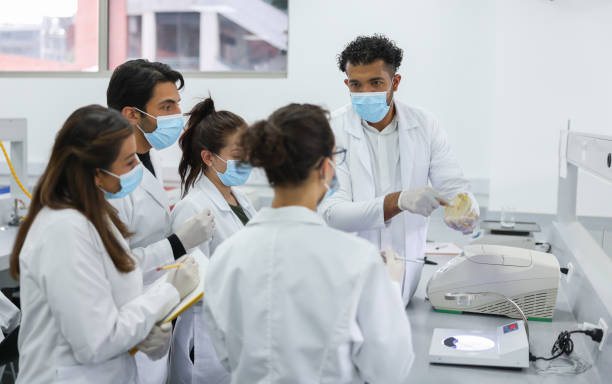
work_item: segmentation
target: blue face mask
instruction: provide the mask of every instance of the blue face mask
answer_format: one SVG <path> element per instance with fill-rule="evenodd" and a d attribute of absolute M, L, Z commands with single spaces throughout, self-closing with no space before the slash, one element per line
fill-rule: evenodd
<path fill-rule="evenodd" d="M 324 195 L 323 200 L 332 196 L 339 188 L 339 182 L 336 174 L 337 170 L 336 166 L 335 165 L 331 160 L 330 163 L 334 169 L 334 174 L 331 181 L 329 185 L 325 182 L 324 184 L 327 189 L 327 193 Z"/>
<path fill-rule="evenodd" d="M 351 92 L 350 95 L 353 108 L 359 116 L 368 122 L 375 123 L 381 121 L 386 115 L 391 107 L 387 103 L 387 98 L 388 92 Z"/>
<path fill-rule="evenodd" d="M 245 184 L 250 175 L 252 170 L 252 166 L 246 163 L 241 163 L 237 160 L 225 160 L 218 155 L 215 154 L 219 159 L 225 162 L 227 166 L 225 172 L 221 173 L 215 169 L 216 173 L 223 184 L 227 186 L 239 186 Z"/>
<path fill-rule="evenodd" d="M 157 120 L 157 128 L 152 133 L 146 133 L 138 124 L 137 127 L 143 134 L 147 140 L 157 151 L 168 147 L 175 143 L 179 137 L 184 126 L 183 118 L 181 114 L 177 114 L 155 117 L 137 108 L 135 109 Z"/>
<path fill-rule="evenodd" d="M 107 199 L 113 199 L 122 198 L 128 195 L 134 191 L 140 184 L 143 176 L 143 167 L 141 163 L 140 163 L 128 172 L 121 175 L 117 175 L 109 171 L 102 169 L 102 171 L 106 173 L 119 179 L 121 188 L 118 192 L 114 193 L 109 192 L 102 190 L 104 194 Z"/>

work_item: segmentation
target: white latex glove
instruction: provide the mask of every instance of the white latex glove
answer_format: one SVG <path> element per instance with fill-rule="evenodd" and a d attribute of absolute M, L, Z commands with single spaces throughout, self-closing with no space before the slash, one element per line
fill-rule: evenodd
<path fill-rule="evenodd" d="M 169 270 L 167 277 L 167 281 L 175 287 L 179 293 L 181 300 L 195 289 L 200 280 L 198 265 L 190 254 L 183 261 L 181 266 Z"/>
<path fill-rule="evenodd" d="M 393 250 L 389 248 L 381 251 L 381 255 L 386 264 L 387 270 L 392 280 L 397 282 L 401 284 L 403 277 L 405 269 L 404 261 L 398 258 L 397 253 Z"/>
<path fill-rule="evenodd" d="M 142 342 L 137 345 L 138 350 L 148 355 L 153 360 L 157 360 L 164 357 L 169 347 L 172 331 L 172 324 L 170 323 L 159 325 L 155 325 L 147 337 Z"/>
<path fill-rule="evenodd" d="M 402 191 L 400 194 L 398 201 L 398 205 L 399 209 L 404 210 L 427 217 L 430 216 L 433 211 L 442 205 L 446 205 L 450 203 L 448 199 L 430 187 L 426 186 L 418 189 Z"/>
<path fill-rule="evenodd" d="M 215 229 L 214 217 L 209 209 L 205 209 L 205 210 L 187 220 L 175 233 L 181 242 L 186 251 L 191 249 L 211 239 Z"/>

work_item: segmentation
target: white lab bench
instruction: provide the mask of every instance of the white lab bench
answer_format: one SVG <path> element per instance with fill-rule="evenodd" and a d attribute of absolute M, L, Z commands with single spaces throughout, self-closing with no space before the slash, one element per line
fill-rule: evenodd
<path fill-rule="evenodd" d="M 416 356 L 412 370 L 412 376 L 415 383 L 508 383 L 558 383 L 587 384 L 610 383 L 612 380 L 600 373 L 601 361 L 582 374 L 569 376 L 553 375 L 544 376 L 537 373 L 533 361 L 527 369 L 510 369 L 486 367 L 429 364 L 429 349 L 434 328 L 474 329 L 483 328 L 494 328 L 512 322 L 510 318 L 498 316 L 471 314 L 454 314 L 435 312 L 426 297 L 426 284 L 436 269 L 449 260 L 451 256 L 430 256 L 428 259 L 438 262 L 438 266 L 425 264 L 418 288 L 406 311 L 411 323 L 414 350 Z M 531 352 L 538 356 L 550 356 L 550 350 L 560 331 L 577 329 L 578 323 L 572 312 L 563 283 L 560 285 L 555 313 L 552 322 L 529 321 Z M 441 212 L 436 212 L 431 220 L 428 238 L 435 241 L 453 241 L 461 246 L 466 245 L 470 240 L 469 236 L 463 236 L 449 229 L 442 223 Z M 576 334 L 571 336 L 575 344 L 573 353 L 592 364 L 598 345 L 587 336 Z M 550 238 L 552 215 L 522 215 L 520 221 L 537 221 L 542 227 L 542 232 L 536 235 L 536 241 L 548 241 Z M 609 352 L 604 355 L 599 355 L 599 359 L 612 356 Z M 612 358 L 606 364 L 612 367 Z"/>

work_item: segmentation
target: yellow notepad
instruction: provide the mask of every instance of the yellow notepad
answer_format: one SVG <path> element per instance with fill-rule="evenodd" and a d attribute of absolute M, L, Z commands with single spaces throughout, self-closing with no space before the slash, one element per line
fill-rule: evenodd
<path fill-rule="evenodd" d="M 179 315 L 202 299 L 204 292 L 204 279 L 209 260 L 201 251 L 197 250 L 191 253 L 197 263 L 198 263 L 200 279 L 199 283 L 193 291 L 182 299 L 158 324 L 163 324 L 168 323 L 176 319 Z M 164 283 L 167 279 L 166 273 L 164 275 L 157 279 L 152 285 Z M 130 350 L 130 354 L 133 355 L 139 350 L 136 347 Z"/>
<path fill-rule="evenodd" d="M 185 311 L 203 298 L 204 288 L 204 280 L 206 269 L 208 263 L 208 259 L 204 256 L 203 258 L 197 258 L 193 255 L 197 262 L 199 267 L 200 281 L 197 287 L 188 295 L 183 298 L 170 312 L 159 324 L 164 324 L 172 321 Z M 164 274 L 163 278 L 165 282 L 166 277 Z"/>

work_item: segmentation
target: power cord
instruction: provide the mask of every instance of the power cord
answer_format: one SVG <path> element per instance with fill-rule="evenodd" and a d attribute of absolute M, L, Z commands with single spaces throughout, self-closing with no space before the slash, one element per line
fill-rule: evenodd
<path fill-rule="evenodd" d="M 550 253 L 552 249 L 552 245 L 548 242 L 536 242 L 535 245 L 538 246 L 545 246 L 546 248 L 547 249 L 543 252 Z"/>
<path fill-rule="evenodd" d="M 530 351 L 529 356 L 529 360 L 534 362 L 537 373 L 541 375 L 576 375 L 584 372 L 591 367 L 590 363 L 578 356 L 570 356 L 574 349 L 574 343 L 571 338 L 571 334 L 582 333 L 588 335 L 594 342 L 601 342 L 603 335 L 603 330 L 598 328 L 584 330 L 564 331 L 560 333 L 551 350 L 551 357 L 534 356 Z M 537 363 L 538 359 L 541 363 Z"/>
<path fill-rule="evenodd" d="M 571 334 L 582 333 L 591 337 L 592 340 L 596 342 L 601 342 L 603 335 L 603 330 L 599 328 L 594 329 L 567 331 L 562 331 L 553 345 L 551 351 L 552 356 L 548 358 L 534 355 L 530 352 L 529 359 L 531 361 L 541 360 L 548 361 L 555 359 L 564 354 L 569 356 L 573 351 L 574 347 L 574 343 L 571 338 Z"/>

